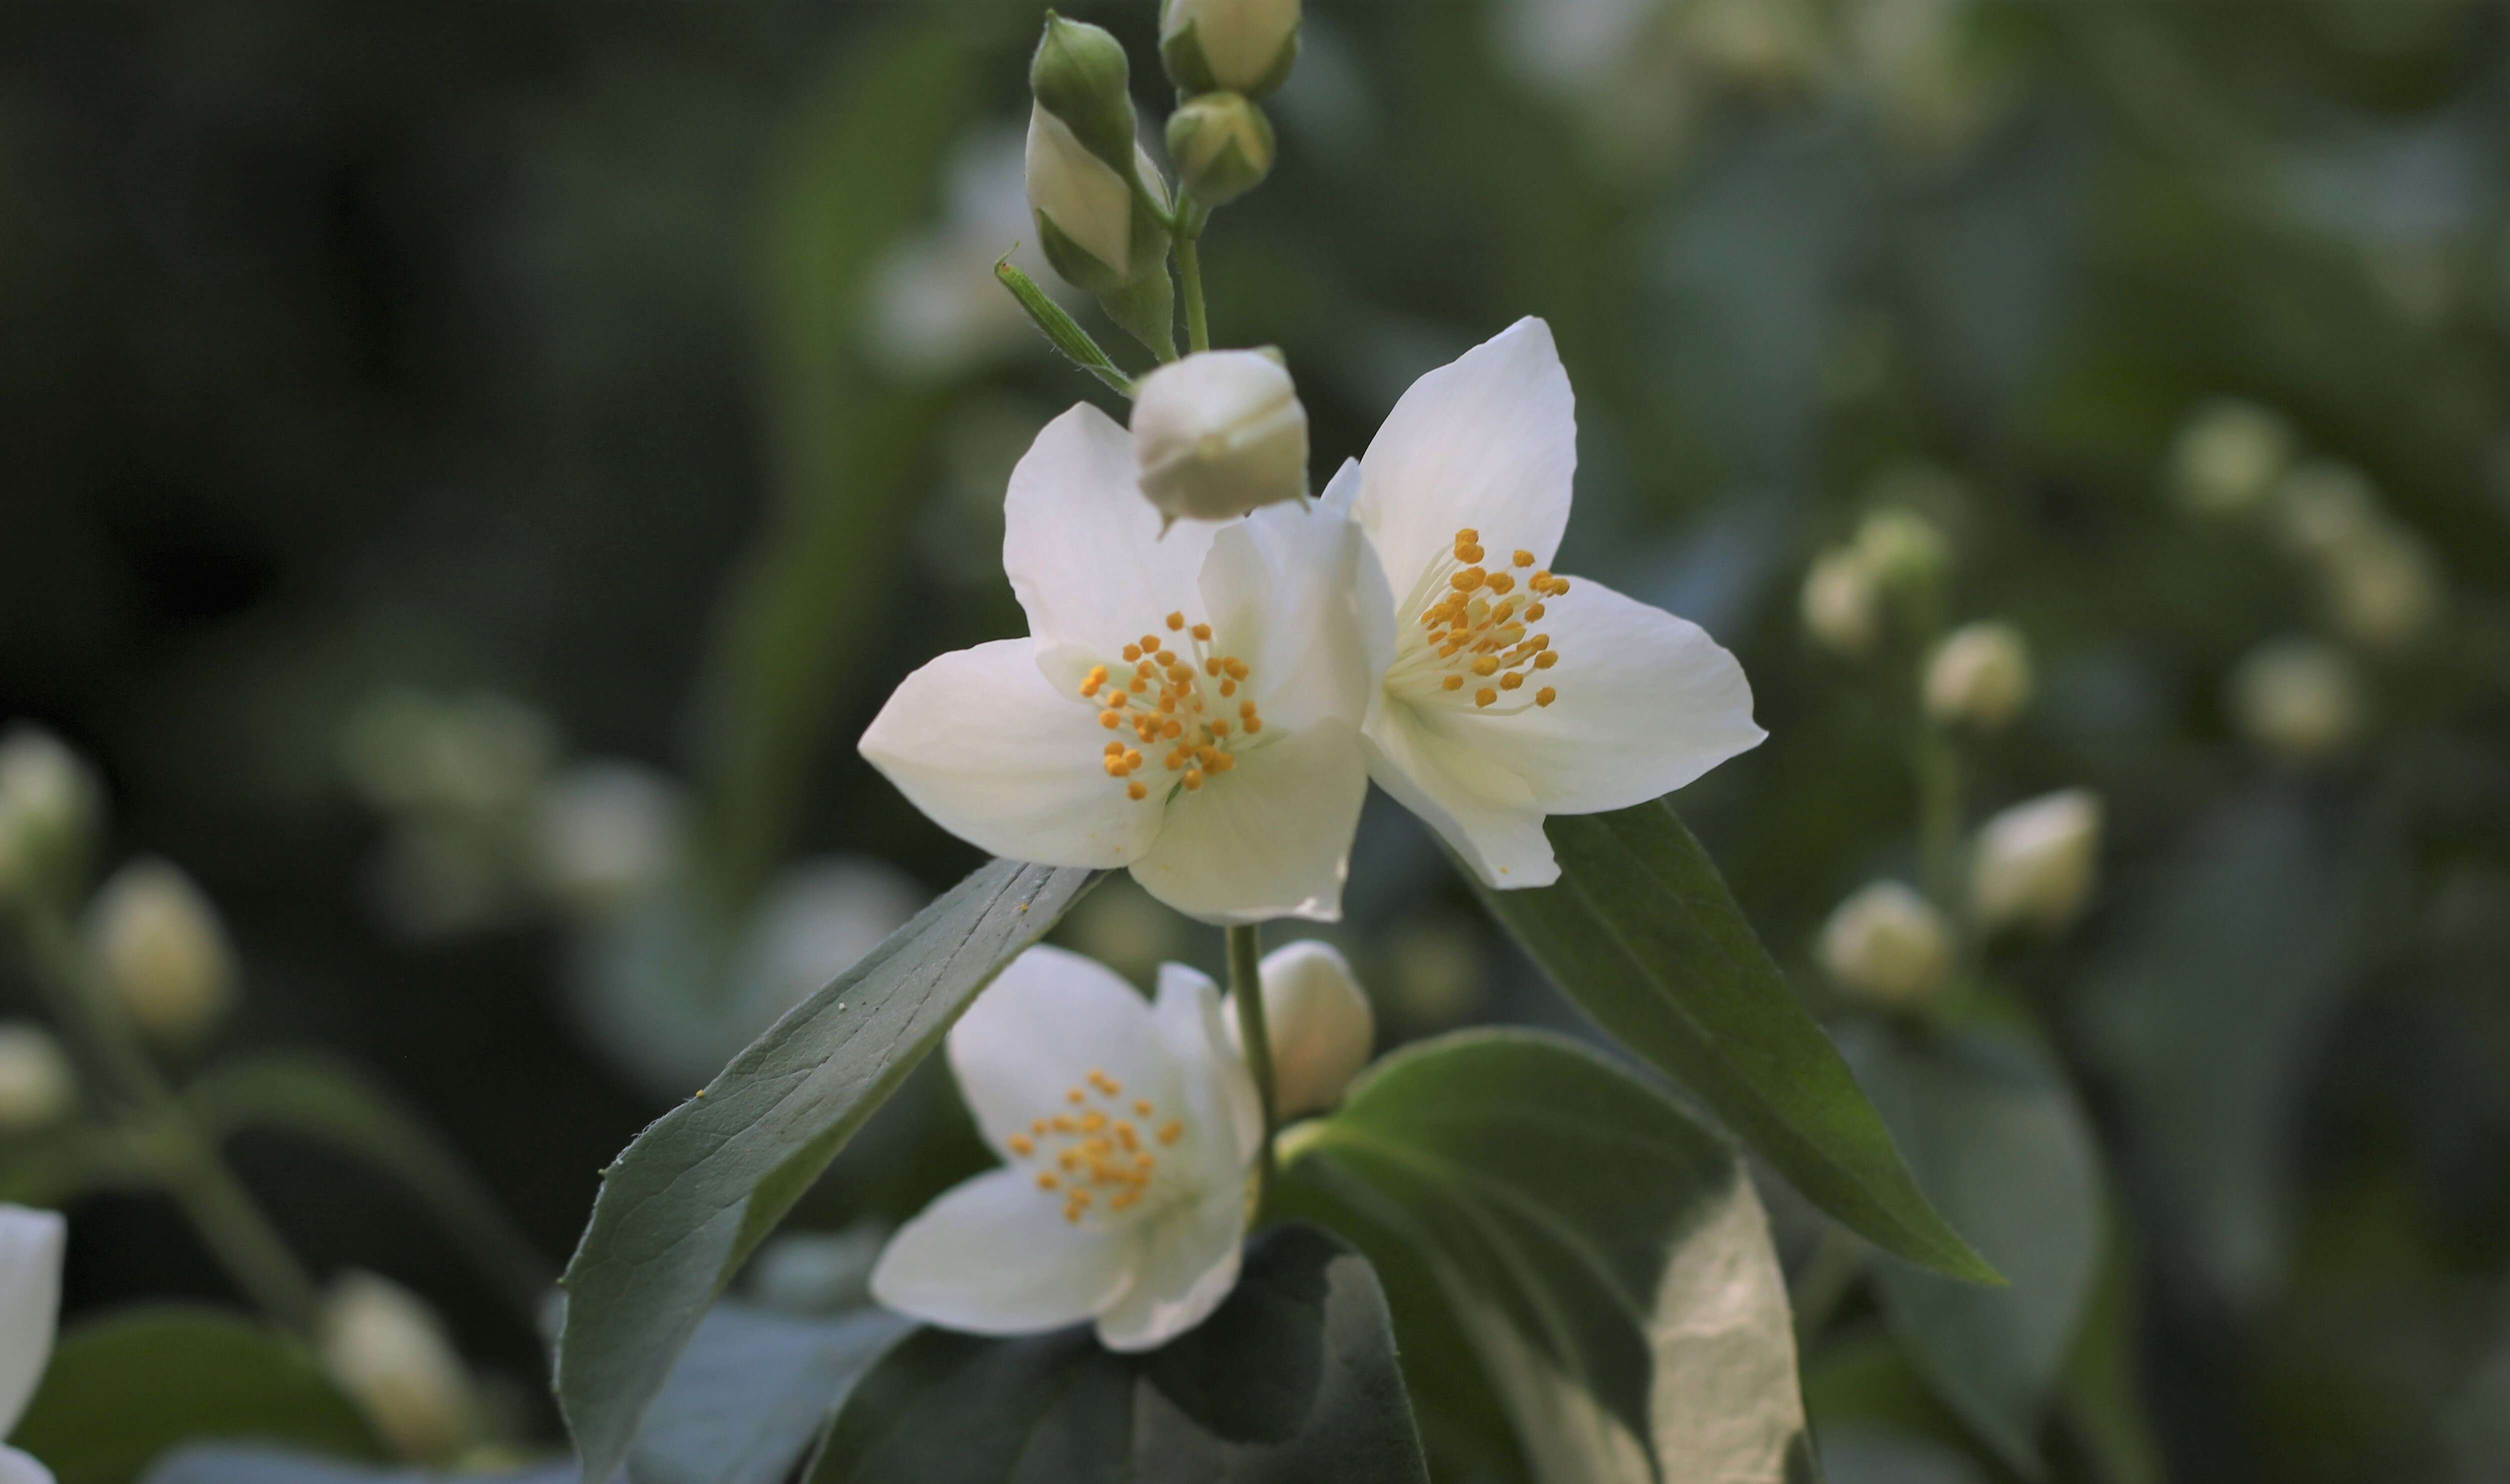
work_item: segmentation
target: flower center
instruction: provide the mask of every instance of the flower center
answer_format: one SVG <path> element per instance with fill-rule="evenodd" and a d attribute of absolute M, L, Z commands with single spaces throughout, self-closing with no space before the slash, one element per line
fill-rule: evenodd
<path fill-rule="evenodd" d="M 1517 550 L 1507 567 L 1490 570 L 1476 529 L 1459 529 L 1450 552 L 1431 564 L 1400 610 L 1417 614 L 1417 623 L 1400 625 L 1397 658 L 1385 676 L 1385 687 L 1409 701 L 1511 714 L 1525 710 L 1530 702 L 1520 695 L 1529 678 L 1557 666 L 1560 657 L 1539 626 L 1546 615 L 1546 601 L 1567 594 L 1571 584 L 1543 569 L 1517 574 L 1536 565 L 1532 552 Z M 1556 689 L 1541 685 L 1530 697 L 1531 706 L 1549 706 L 1556 699 Z"/>
<path fill-rule="evenodd" d="M 1147 798 L 1151 786 L 1140 777 L 1154 758 L 1175 785 L 1194 792 L 1210 777 L 1235 768 L 1235 750 L 1262 732 L 1264 724 L 1253 699 L 1236 700 L 1249 677 L 1250 667 L 1236 657 L 1211 653 L 1212 630 L 1206 623 L 1188 626 L 1183 613 L 1170 613 L 1164 620 L 1168 640 L 1152 630 L 1122 648 L 1121 666 L 1093 666 L 1079 688 L 1080 698 L 1100 707 L 1099 724 L 1110 732 L 1130 732 L 1130 743 L 1120 737 L 1104 744 L 1104 769 L 1111 779 L 1122 781 L 1129 798 Z"/>
<path fill-rule="evenodd" d="M 1172 1146 L 1185 1134 L 1183 1121 L 1162 1117 L 1154 1101 L 1139 1096 L 1127 1101 L 1120 1082 L 1095 1068 L 1066 1093 L 1063 1109 L 1033 1120 L 1026 1134 L 1013 1134 L 1006 1141 L 1018 1161 L 1036 1163 L 1035 1184 L 1039 1191 L 1059 1200 L 1065 1221 L 1078 1225 L 1094 1212 L 1119 1216 L 1141 1202 L 1155 1183 L 1159 1161 L 1153 1146 Z"/>

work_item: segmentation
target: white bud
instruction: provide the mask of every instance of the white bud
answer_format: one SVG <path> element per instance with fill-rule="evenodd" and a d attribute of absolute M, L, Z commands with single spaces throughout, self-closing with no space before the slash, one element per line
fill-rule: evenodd
<path fill-rule="evenodd" d="M 100 989 L 116 998 L 134 1024 L 152 1040 L 176 1048 L 197 1041 L 230 1007 L 234 994 L 235 965 L 226 932 L 213 907 L 183 871 L 161 860 L 144 858 L 128 863 L 103 886 L 88 909 L 86 940 Z"/>
<path fill-rule="evenodd" d="M 664 886 L 680 868 L 687 804 L 675 782 L 655 771 L 627 763 L 594 763 L 572 769 L 545 786 L 537 808 L 536 864 L 544 888 L 564 904 L 579 911 L 601 912 L 631 904 Z"/>
<path fill-rule="evenodd" d="M 1154 371 L 1137 383 L 1131 424 L 1142 492 L 1167 518 L 1229 519 L 1264 505 L 1306 497 L 1309 451 L 1309 421 L 1290 375 L 1277 359 L 1260 351 L 1198 352 Z"/>
<path fill-rule="evenodd" d="M 1976 623 L 1956 630 L 1936 648 L 1924 676 L 1924 699 L 1928 714 L 1939 723 L 1967 725 L 1986 731 L 2002 730 L 2027 706 L 2032 692 L 2033 674 L 2027 646 L 2017 628 L 2002 623 Z"/>
<path fill-rule="evenodd" d="M 0 1138 L 21 1135 L 49 1126 L 68 1112 L 76 1092 L 75 1073 L 60 1045 L 49 1031 L 30 1022 L 0 1023 Z"/>
<path fill-rule="evenodd" d="M 2228 516 L 2255 509 L 2263 503 L 2291 461 L 2294 438 L 2289 425 L 2273 412 L 2247 401 L 2222 400 L 2205 406 L 2182 429 L 2170 455 L 2171 480 L 2182 503 L 2194 514 Z"/>
<path fill-rule="evenodd" d="M 1902 1007 L 1922 1004 L 1942 988 L 1952 968 L 1952 942 L 1942 915 L 1917 892 L 1896 881 L 1879 881 L 1866 886 L 1842 902 L 1823 926 L 1816 956 L 1841 988 L 1878 1003 Z"/>
<path fill-rule="evenodd" d="M 2379 538 L 2383 524 L 2375 488 L 2361 472 L 2348 465 L 2319 458 L 2297 465 L 2283 477 L 2277 492 L 2277 523 L 2282 542 L 2294 554 L 2324 562 Z"/>
<path fill-rule="evenodd" d="M 1166 0 L 1161 13 L 1160 39 L 1162 57 L 1172 81 L 1189 95 L 1224 91 L 1260 98 L 1284 81 L 1295 59 L 1301 15 L 1301 0 Z"/>
<path fill-rule="evenodd" d="M 1109 292 L 1132 280 L 1135 205 L 1130 186 L 1120 171 L 1087 149 L 1065 123 L 1041 105 L 1033 107 L 1025 157 L 1028 203 L 1046 238 L 1046 251 L 1056 270 L 1075 285 L 1092 292 Z M 1085 254 L 1085 261 L 1074 262 L 1064 246 Z"/>
<path fill-rule="evenodd" d="M 1266 955 L 1259 970 L 1274 1080 L 1277 1116 L 1286 1119 L 1325 1111 L 1338 1104 L 1346 1087 L 1371 1058 L 1375 1032 L 1373 1008 L 1342 955 L 1324 942 L 1301 939 Z M 1238 1032 L 1235 1000 L 1223 1008 L 1234 1042 Z"/>
<path fill-rule="evenodd" d="M 1808 571 L 1801 594 L 1801 620 L 1811 638 L 1824 649 L 1845 658 L 1859 658 L 1871 652 L 1881 633 L 1881 594 L 1873 573 L 1864 558 L 1851 549 L 1838 549 L 1819 556 Z"/>
<path fill-rule="evenodd" d="M 57 883 L 81 867 L 101 817 L 101 790 L 85 762 L 49 731 L 19 723 L 0 734 L 0 901 L 34 884 Z"/>
<path fill-rule="evenodd" d="M 2385 530 L 2368 542 L 2339 549 L 2326 561 L 2326 580 L 2334 624 L 2347 640 L 2368 650 L 2389 653 L 2407 647 L 2431 629 L 2442 604 L 2443 589 L 2432 558 L 2417 541 L 2399 533 Z"/>
<path fill-rule="evenodd" d="M 470 1444 L 475 1430 L 471 1376 L 438 1318 L 422 1300 L 400 1285 L 369 1273 L 351 1271 L 337 1279 L 325 1299 L 320 1324 L 320 1354 L 332 1381 L 358 1402 L 390 1447 L 404 1459 L 440 1462 Z"/>
<path fill-rule="evenodd" d="M 1897 590 L 1921 590 L 1934 584 L 1948 569 L 1951 559 L 1950 545 L 1934 521 L 1911 509 L 1895 506 L 1875 510 L 1862 520 L 1853 546 L 1875 578 Z"/>
<path fill-rule="evenodd" d="M 2069 789 L 2013 806 L 1991 818 L 1979 831 L 1972 854 L 1972 910 L 1981 924 L 1991 930 L 2026 925 L 2053 932 L 2073 923 L 2086 906 L 2096 882 L 2104 817 L 2102 800 L 2087 789 Z"/>
<path fill-rule="evenodd" d="M 2342 758 L 2352 750 L 2364 728 L 2365 708 L 2359 679 L 2350 659 L 2331 646 L 2311 640 L 2286 640 L 2263 647 L 2244 659 L 2230 679 L 2231 709 L 2242 733 L 2259 748 L 2286 762 L 2307 767 Z"/>

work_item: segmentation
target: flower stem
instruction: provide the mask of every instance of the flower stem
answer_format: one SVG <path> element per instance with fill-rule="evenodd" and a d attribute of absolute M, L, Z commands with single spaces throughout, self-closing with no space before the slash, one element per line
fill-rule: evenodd
<path fill-rule="evenodd" d="M 1952 921 L 1963 920 L 1959 876 L 1961 813 L 1959 758 L 1952 738 L 1942 726 L 1921 720 L 1915 760 L 1919 812 L 1921 869 L 1925 893 Z"/>
<path fill-rule="evenodd" d="M 1276 1175 L 1274 1142 L 1277 1122 L 1274 1070 L 1260 980 L 1260 931 L 1251 925 L 1226 928 L 1230 988 L 1236 1007 L 1241 1044 L 1257 1089 L 1263 1132 L 1258 1158 L 1254 1210 L 1259 1220 Z"/>
<path fill-rule="evenodd" d="M 1203 352 L 1210 348 L 1207 315 L 1198 253 L 1198 239 L 1209 214 L 1188 204 L 1179 213 L 1174 237 L 1181 288 L 1184 300 L 1190 352 Z"/>

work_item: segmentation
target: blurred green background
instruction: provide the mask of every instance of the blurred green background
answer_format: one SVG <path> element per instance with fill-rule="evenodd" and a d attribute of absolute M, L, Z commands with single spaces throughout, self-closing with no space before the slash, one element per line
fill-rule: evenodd
<path fill-rule="evenodd" d="M 1810 952 L 1831 907 L 1869 878 L 1914 871 L 1904 652 L 1842 660 L 1805 636 L 1799 586 L 1878 504 L 1919 508 L 1954 540 L 1949 614 L 2018 624 L 2039 675 L 2031 712 L 1970 757 L 1978 811 L 2080 784 L 2108 802 L 2103 886 L 2078 928 L 1993 961 L 2051 1038 L 2097 1127 L 2136 1274 L 2119 1305 L 2167 1475 L 2221 1481 L 2510 1476 L 2510 8 L 2461 0 L 1309 0 L 1304 57 L 1274 107 L 1282 163 L 1205 241 L 1215 337 L 1283 347 L 1312 416 L 1319 486 L 1415 376 L 1529 313 L 1552 323 L 1580 401 L 1579 501 L 1561 562 L 1696 620 L 1743 657 L 1770 741 L 1678 800 L 1808 1002 L 1853 1017 Z M 1019 631 L 999 559 L 1003 477 L 1038 426 L 1098 386 L 1053 361 L 990 277 L 1027 227 L 1017 160 L 1036 8 L 1005 3 L 34 3 L 0 16 L 0 716 L 51 727 L 95 762 L 111 791 L 110 852 L 179 861 L 220 906 L 246 971 L 220 1048 L 326 1047 L 362 1065 L 437 1123 L 553 1265 L 571 1248 L 604 1161 L 762 1028 L 977 860 L 881 783 L 851 744 L 894 681 L 939 651 Z M 1375 798 L 1353 862 L 1347 944 L 1393 1040 L 1477 1019 L 1571 1022 L 1406 817 Z M 239 1163 L 317 1268 L 372 1267 L 426 1294 L 540 1428 L 535 1338 L 396 1186 L 293 1144 L 246 1139 Z M 1855 1298 L 1805 1359 L 1837 1479 L 1997 1479 L 2001 1465 L 1861 1380 L 1871 1307 Z M 812 1226 L 901 1216 L 983 1158 L 929 1069 L 804 1209 Z M 228 1292 L 209 1257 L 154 1198 L 99 1193 L 75 1204 L 69 1307 Z M 1092 896 L 1063 936 L 1132 972 L 1219 943 L 1118 883 Z M 1126 37 L 1150 101 L 1152 0 L 1066 6 Z M 1773 1195 L 1788 1253 L 1809 1250 L 1810 1221 Z"/>

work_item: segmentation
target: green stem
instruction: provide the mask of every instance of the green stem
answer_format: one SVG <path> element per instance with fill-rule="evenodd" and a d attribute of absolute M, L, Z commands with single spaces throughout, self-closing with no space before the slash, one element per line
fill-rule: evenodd
<path fill-rule="evenodd" d="M 1275 1179 L 1274 1134 L 1277 1128 L 1276 1099 L 1271 1046 L 1260 980 L 1260 930 L 1251 926 L 1226 928 L 1230 989 L 1236 1003 L 1241 1043 L 1258 1094 L 1263 1133 L 1258 1161 L 1254 1209 L 1259 1219 Z"/>
<path fill-rule="evenodd" d="M 59 912 L 48 903 L 22 913 L 21 922 L 37 978 L 57 1018 L 133 1118 L 152 1171 L 186 1213 L 238 1284 L 270 1317 L 311 1339 L 320 1323 L 320 1289 L 210 1142 L 196 1126 L 185 1104 L 156 1064 L 117 1000 L 91 982 L 84 957 Z"/>
<path fill-rule="evenodd" d="M 1208 215 L 1190 206 L 1180 211 L 1174 239 L 1182 292 L 1185 302 L 1189 346 L 1192 352 L 1206 352 L 1211 347 L 1198 252 L 1198 238 Z"/>
<path fill-rule="evenodd" d="M 1953 739 L 1942 726 L 1921 720 L 1915 760 L 1922 883 L 1926 894 L 1952 922 L 1963 921 L 1959 875 L 1961 814 L 1959 758 Z"/>

